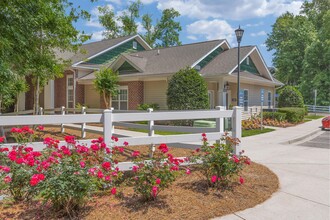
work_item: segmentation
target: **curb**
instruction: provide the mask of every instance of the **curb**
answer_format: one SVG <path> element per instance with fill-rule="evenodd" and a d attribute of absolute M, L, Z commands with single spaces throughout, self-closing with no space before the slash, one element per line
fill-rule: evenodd
<path fill-rule="evenodd" d="M 315 130 L 314 130 L 311 132 L 302 136 L 286 141 L 279 143 L 282 144 L 293 144 L 299 142 L 312 136 L 320 132 L 321 132 L 323 131 L 319 128 Z"/>

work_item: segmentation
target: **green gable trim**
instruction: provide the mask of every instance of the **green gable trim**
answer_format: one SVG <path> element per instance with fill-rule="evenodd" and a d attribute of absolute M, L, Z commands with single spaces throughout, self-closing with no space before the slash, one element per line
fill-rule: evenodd
<path fill-rule="evenodd" d="M 240 66 L 241 70 L 242 71 L 246 71 L 252 73 L 256 75 L 260 75 L 260 74 L 252 60 L 250 56 L 248 57 L 249 59 L 249 65 L 247 62 L 247 58 L 242 62 Z"/>
<path fill-rule="evenodd" d="M 130 64 L 126 61 L 120 66 L 120 68 L 118 70 L 119 74 L 122 74 L 134 72 L 140 72 L 137 70 Z"/>
<path fill-rule="evenodd" d="M 196 65 L 197 67 L 197 65 L 201 67 L 199 68 L 202 68 L 207 65 L 210 61 L 222 52 L 223 52 L 223 49 L 220 47 L 219 47 L 211 53 L 202 60 Z"/>
<path fill-rule="evenodd" d="M 104 53 L 85 62 L 82 64 L 103 64 L 111 62 L 115 60 L 120 54 L 125 53 L 130 53 L 134 52 L 141 51 L 145 50 L 143 46 L 140 43 L 133 39 L 133 40 L 127 42 Z M 134 49 L 133 46 L 133 42 L 134 40 L 137 44 L 137 49 Z"/>

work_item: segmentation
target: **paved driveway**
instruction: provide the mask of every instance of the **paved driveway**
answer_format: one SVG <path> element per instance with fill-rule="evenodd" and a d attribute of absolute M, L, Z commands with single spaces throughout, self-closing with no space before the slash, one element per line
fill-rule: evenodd
<path fill-rule="evenodd" d="M 310 140 L 300 144 L 298 145 L 303 146 L 318 148 L 325 148 L 330 149 L 330 131 L 323 131 L 320 135 Z"/>
<path fill-rule="evenodd" d="M 289 140 L 295 139 L 321 130 L 319 128 L 321 120 L 315 120 L 291 128 L 279 129 L 276 131 L 260 135 L 243 138 L 242 143 L 242 147 L 253 161 L 263 164 L 272 170 L 279 178 L 280 184 L 280 188 L 278 192 L 274 193 L 272 197 L 263 203 L 252 208 L 237 212 L 219 219 L 224 220 L 231 219 L 236 220 L 240 220 L 244 219 L 249 220 L 324 220 L 330 220 L 330 151 L 326 144 L 328 132 L 326 133 L 322 132 L 318 137 L 295 145 L 291 144 L 287 144 Z"/>

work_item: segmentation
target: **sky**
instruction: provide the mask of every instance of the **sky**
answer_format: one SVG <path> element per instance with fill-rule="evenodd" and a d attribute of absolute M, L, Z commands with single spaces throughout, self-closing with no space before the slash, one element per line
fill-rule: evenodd
<path fill-rule="evenodd" d="M 267 36 L 271 31 L 277 17 L 288 11 L 297 15 L 304 0 L 206 0 L 140 0 L 143 4 L 140 15 L 148 13 L 152 15 L 154 22 L 161 17 L 162 10 L 169 8 L 173 8 L 178 11 L 182 15 L 177 19 L 183 28 L 180 34 L 180 39 L 182 44 L 186 44 L 217 39 L 227 39 L 231 47 L 237 47 L 235 32 L 239 25 L 244 29 L 244 34 L 241 42 L 241 46 L 256 45 L 259 49 L 268 66 L 272 66 L 272 52 L 267 50 L 265 43 Z M 92 38 L 87 42 L 98 41 L 103 39 L 102 33 L 104 29 L 98 20 L 99 13 L 97 8 L 100 6 L 107 6 L 114 10 L 115 14 L 119 16 L 123 13 L 130 1 L 112 0 L 99 0 L 95 2 L 88 0 L 75 1 L 81 8 L 87 10 L 91 15 L 90 21 L 84 20 L 80 20 L 74 25 L 77 29 L 83 31 L 88 34 L 92 34 Z M 144 34 L 144 30 L 141 24 L 141 20 L 137 18 L 138 28 L 138 32 Z"/>

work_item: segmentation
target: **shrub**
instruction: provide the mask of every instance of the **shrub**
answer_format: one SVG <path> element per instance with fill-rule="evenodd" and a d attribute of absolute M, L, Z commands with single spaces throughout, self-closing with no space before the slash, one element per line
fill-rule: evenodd
<path fill-rule="evenodd" d="M 289 122 L 296 123 L 303 121 L 305 114 L 305 109 L 303 108 L 279 108 L 278 112 L 287 114 L 286 115 L 286 118 Z"/>
<path fill-rule="evenodd" d="M 174 110 L 184 110 L 205 109 L 209 108 L 207 85 L 203 77 L 194 69 L 190 68 L 186 68 L 181 70 L 173 75 L 173 77 L 169 80 L 167 94 L 167 104 L 169 109 Z"/>
<path fill-rule="evenodd" d="M 238 157 L 233 152 L 233 145 L 240 141 L 232 138 L 226 135 L 221 138 L 221 144 L 216 143 L 213 145 L 209 145 L 206 135 L 202 133 L 203 140 L 203 144 L 201 148 L 196 150 L 196 151 L 201 153 L 201 155 L 193 156 L 194 160 L 199 160 L 202 162 L 201 166 L 201 170 L 207 181 L 209 186 L 218 188 L 226 186 L 234 179 L 232 178 L 238 177 L 240 172 L 243 168 L 245 164 L 250 164 L 250 159 L 243 155 L 243 150 Z M 240 175 L 239 180 L 243 185 L 244 179 Z"/>
<path fill-rule="evenodd" d="M 181 172 L 179 166 L 185 160 L 181 159 L 174 158 L 171 154 L 167 153 L 169 150 L 166 144 L 161 144 L 157 149 L 154 154 L 154 155 L 149 161 L 145 161 L 139 158 L 140 153 L 137 151 L 133 152 L 133 156 L 137 157 L 134 161 L 135 166 L 133 166 L 134 178 L 133 176 L 132 180 L 134 187 L 134 192 L 139 195 L 146 200 L 155 200 L 160 192 L 166 188 L 168 188 L 171 184 Z"/>
<path fill-rule="evenodd" d="M 280 108 L 285 107 L 304 107 L 304 102 L 303 97 L 299 90 L 292 86 L 285 86 L 279 90 L 279 96 L 278 105 Z"/>
<path fill-rule="evenodd" d="M 261 127 L 261 121 L 257 118 L 248 118 L 250 119 L 242 120 L 242 129 L 245 130 L 260 129 Z"/>
<path fill-rule="evenodd" d="M 159 110 L 160 106 L 159 108 L 159 104 L 155 103 L 148 104 L 146 103 L 142 103 L 144 104 L 139 104 L 137 107 L 138 110 L 147 110 L 149 108 L 153 108 L 153 110 Z"/>
<path fill-rule="evenodd" d="M 285 113 L 277 112 L 263 112 L 263 118 L 266 119 L 273 119 L 279 121 L 285 121 L 286 119 L 286 115 Z"/>

